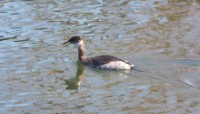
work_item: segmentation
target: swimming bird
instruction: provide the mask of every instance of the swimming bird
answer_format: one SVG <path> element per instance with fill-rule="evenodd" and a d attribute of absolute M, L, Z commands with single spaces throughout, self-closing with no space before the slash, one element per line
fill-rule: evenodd
<path fill-rule="evenodd" d="M 125 60 L 123 60 L 119 58 L 109 55 L 104 55 L 88 58 L 86 56 L 86 52 L 84 42 L 82 38 L 79 37 L 81 36 L 75 36 L 71 37 L 67 42 L 63 43 L 65 44 L 67 43 L 74 44 L 78 47 L 78 59 L 80 62 L 81 63 L 87 66 L 99 69 L 103 69 L 118 70 L 129 70 L 134 68 L 134 65 Z"/>

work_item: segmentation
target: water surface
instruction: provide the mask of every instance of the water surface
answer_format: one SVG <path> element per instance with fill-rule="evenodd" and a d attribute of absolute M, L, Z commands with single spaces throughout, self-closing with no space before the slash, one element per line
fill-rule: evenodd
<path fill-rule="evenodd" d="M 93 114 L 97 113 L 106 114 L 114 113 L 127 114 L 147 113 L 170 114 L 176 114 L 189 113 L 196 114 L 200 113 L 200 76 L 200 22 L 200 4 L 199 0 L 187 0 L 183 1 L 179 0 L 139 0 L 131 1 L 125 0 L 121 1 L 115 0 L 110 1 L 98 0 L 94 1 L 74 0 L 39 0 L 2 0 L 0 3 L 0 68 L 1 75 L 0 98 L 0 113 L 20 113 L 25 114 L 54 113 L 89 113 Z M 87 56 L 93 56 L 101 54 L 111 54 L 130 61 L 136 65 L 138 69 L 145 72 L 133 71 L 103 71 L 85 67 L 77 61 L 77 49 L 73 46 L 64 46 L 60 44 L 74 34 L 82 36 L 86 44 L 87 52 Z"/>

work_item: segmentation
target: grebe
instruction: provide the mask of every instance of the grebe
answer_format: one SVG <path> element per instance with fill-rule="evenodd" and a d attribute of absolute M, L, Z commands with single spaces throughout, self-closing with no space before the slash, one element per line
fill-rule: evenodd
<path fill-rule="evenodd" d="M 74 36 L 72 37 L 66 42 L 64 44 L 68 43 L 77 45 L 78 47 L 78 60 L 83 64 L 87 66 L 99 69 L 103 69 L 120 70 L 129 70 L 134 68 L 134 65 L 129 63 L 128 61 L 120 59 L 116 57 L 108 55 L 103 55 L 90 58 L 88 58 L 86 57 L 86 53 L 84 43 L 82 39 L 78 36 Z"/>

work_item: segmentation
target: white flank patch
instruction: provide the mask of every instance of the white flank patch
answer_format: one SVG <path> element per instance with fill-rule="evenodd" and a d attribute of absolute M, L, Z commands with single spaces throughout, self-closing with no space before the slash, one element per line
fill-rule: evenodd
<path fill-rule="evenodd" d="M 130 67 L 134 65 L 130 65 L 124 62 L 120 61 L 113 61 L 115 62 L 110 62 L 106 64 L 100 66 L 101 69 L 119 69 L 117 70 L 123 69 L 127 69 L 128 70 L 132 68 Z"/>

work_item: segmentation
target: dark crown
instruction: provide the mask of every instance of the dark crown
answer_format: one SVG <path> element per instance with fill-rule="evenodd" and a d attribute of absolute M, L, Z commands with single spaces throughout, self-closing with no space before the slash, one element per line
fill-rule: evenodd
<path fill-rule="evenodd" d="M 73 43 L 77 43 L 82 40 L 81 39 L 79 36 L 75 36 L 71 37 L 68 41 L 68 42 Z"/>

